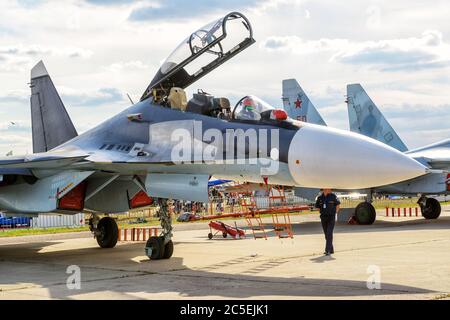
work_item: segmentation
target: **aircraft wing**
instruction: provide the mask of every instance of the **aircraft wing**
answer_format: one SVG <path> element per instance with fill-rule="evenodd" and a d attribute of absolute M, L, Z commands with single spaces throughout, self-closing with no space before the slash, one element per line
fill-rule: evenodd
<path fill-rule="evenodd" d="M 44 154 L 40 156 L 38 155 L 33 155 L 21 157 L 4 157 L 0 158 L 0 174 L 9 174 L 14 171 L 15 174 L 20 174 L 20 171 L 14 169 L 52 169 L 59 168 L 70 165 L 74 163 L 85 159 L 89 155 L 83 155 L 61 156 Z M 26 173 L 28 171 L 22 171 L 22 173 Z"/>
<path fill-rule="evenodd" d="M 437 169 L 442 169 L 449 170 L 450 166 L 450 139 L 447 139 L 440 141 L 433 144 L 412 150 L 405 153 L 414 158 L 418 161 L 432 168 Z"/>

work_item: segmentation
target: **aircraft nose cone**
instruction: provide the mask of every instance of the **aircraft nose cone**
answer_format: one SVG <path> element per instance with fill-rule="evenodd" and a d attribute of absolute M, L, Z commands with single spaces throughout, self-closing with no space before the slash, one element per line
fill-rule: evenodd
<path fill-rule="evenodd" d="M 361 189 L 375 187 L 399 182 L 417 177 L 426 174 L 426 168 L 421 164 L 410 157 L 376 140 L 351 132 L 314 125 L 308 124 L 300 128 L 293 138 L 289 147 L 288 164 L 291 175 L 299 186 L 321 188 L 348 189 Z"/>

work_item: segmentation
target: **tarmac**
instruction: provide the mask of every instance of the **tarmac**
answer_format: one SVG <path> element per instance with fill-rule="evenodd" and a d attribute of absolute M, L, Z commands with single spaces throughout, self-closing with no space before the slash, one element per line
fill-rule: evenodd
<path fill-rule="evenodd" d="M 384 211 L 379 211 L 374 226 L 338 224 L 335 230 L 335 254 L 328 257 L 323 255 L 324 241 L 318 214 L 308 214 L 294 217 L 294 239 L 280 239 L 271 234 L 267 240 L 253 238 L 250 231 L 246 239 L 223 238 L 220 234 L 211 240 L 207 239 L 208 230 L 207 222 L 180 224 L 175 225 L 174 239 L 175 247 L 173 258 L 166 260 L 151 261 L 144 255 L 144 242 L 121 242 L 113 249 L 100 249 L 89 232 L 9 238 L 0 238 L 0 299 L 245 299 L 449 299 L 450 292 L 450 206 L 445 206 L 439 220 L 426 220 L 420 217 L 384 217 Z M 79 270 L 80 287 L 72 286 L 73 274 L 67 270 Z"/>

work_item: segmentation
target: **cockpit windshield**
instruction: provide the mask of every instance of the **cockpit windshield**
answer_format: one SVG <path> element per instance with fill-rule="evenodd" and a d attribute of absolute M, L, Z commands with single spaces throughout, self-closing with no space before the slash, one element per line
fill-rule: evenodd
<path fill-rule="evenodd" d="M 210 23 L 194 32 L 181 43 L 164 62 L 142 96 L 141 100 L 153 95 L 155 100 L 168 94 L 171 88 L 176 87 L 183 89 L 199 79 L 255 42 L 251 26 L 247 18 L 239 12 L 233 12 L 224 17 Z"/>
<path fill-rule="evenodd" d="M 276 109 L 270 105 L 266 102 L 259 98 L 255 96 L 246 96 L 237 103 L 233 112 L 233 118 L 239 120 L 249 120 L 258 121 L 265 117 L 269 117 L 272 110 Z"/>
<path fill-rule="evenodd" d="M 160 68 L 161 74 L 165 75 L 181 63 L 190 57 L 196 54 L 223 35 L 223 31 L 222 27 L 223 23 L 223 18 L 222 18 L 207 25 L 193 33 L 180 44 L 165 61 Z M 219 43 L 206 51 L 206 53 L 211 54 L 214 58 L 223 54 L 223 50 Z"/>

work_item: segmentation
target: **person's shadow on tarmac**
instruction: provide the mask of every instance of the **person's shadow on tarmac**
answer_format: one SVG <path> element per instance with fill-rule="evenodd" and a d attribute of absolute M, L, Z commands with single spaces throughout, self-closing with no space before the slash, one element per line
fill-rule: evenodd
<path fill-rule="evenodd" d="M 324 262 L 336 260 L 335 258 L 334 258 L 330 255 L 326 256 L 328 255 L 322 255 L 324 256 L 320 256 L 315 258 L 313 258 L 309 260 L 315 263 L 324 263 Z"/>

